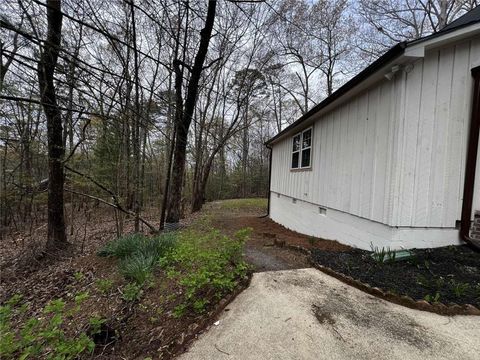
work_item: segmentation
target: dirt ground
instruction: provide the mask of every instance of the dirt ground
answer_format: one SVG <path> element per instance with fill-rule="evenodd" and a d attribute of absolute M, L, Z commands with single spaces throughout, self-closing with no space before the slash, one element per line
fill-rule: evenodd
<path fill-rule="evenodd" d="M 69 240 L 73 245 L 71 253 L 53 259 L 47 258 L 39 259 L 38 255 L 44 247 L 44 239 L 46 235 L 46 224 L 36 224 L 32 227 L 19 225 L 17 230 L 13 229 L 0 240 L 0 303 L 17 293 L 25 294 L 26 299 L 35 299 L 42 305 L 49 301 L 52 297 L 65 295 L 75 272 L 92 273 L 99 265 L 95 252 L 110 240 L 116 237 L 115 214 L 111 209 L 101 205 L 90 209 L 81 208 L 75 209 L 73 228 L 69 224 L 71 211 L 67 210 L 67 224 L 69 230 Z M 254 231 L 245 249 L 247 260 L 254 265 L 257 271 L 288 269 L 308 266 L 306 257 L 298 253 L 272 246 L 275 238 L 288 240 L 289 243 L 295 243 L 299 241 L 308 246 L 308 238 L 291 232 L 267 219 L 258 217 L 265 214 L 265 207 L 251 207 L 225 208 L 222 202 L 207 203 L 200 214 L 190 215 L 182 221 L 185 227 L 195 219 L 206 214 L 212 218 L 213 225 L 231 235 L 240 228 L 251 227 Z M 156 209 L 151 209 L 144 212 L 143 217 L 154 224 L 158 215 Z M 128 233 L 133 231 L 133 221 L 126 219 L 123 232 Z M 146 234 L 147 229 L 143 229 Z"/>
<path fill-rule="evenodd" d="M 48 293 L 52 289 L 51 284 L 62 278 L 61 273 L 69 274 L 75 272 L 75 266 L 89 267 L 88 263 L 95 257 L 96 251 L 117 236 L 115 211 L 110 207 L 100 204 L 96 206 L 85 206 L 75 207 L 73 215 L 70 208 L 66 207 L 66 216 L 67 238 L 72 245 L 67 254 L 60 254 L 53 258 L 41 256 L 45 243 L 47 227 L 46 222 L 46 217 L 39 216 L 40 220 L 32 224 L 18 224 L 16 229 L 12 229 L 0 237 L 0 303 L 13 292 L 28 290 L 38 287 L 40 291 Z M 160 216 L 158 208 L 146 208 L 142 213 L 142 217 L 151 224 L 158 225 Z M 123 219 L 123 234 L 128 234 L 134 232 L 134 223 L 132 217 Z M 187 226 L 202 214 L 190 214 L 181 221 L 182 226 Z M 140 232 L 149 235 L 149 229 L 141 223 Z"/>
<path fill-rule="evenodd" d="M 213 226 L 220 229 L 231 235 L 236 231 L 243 228 L 252 228 L 253 232 L 245 247 L 245 255 L 248 262 L 253 265 L 256 272 L 294 269 L 310 267 L 308 256 L 299 252 L 286 248 L 285 245 L 294 245 L 301 246 L 308 249 L 319 249 L 329 251 L 339 251 L 341 252 L 351 250 L 351 248 L 335 241 L 331 241 L 315 238 L 294 232 L 274 222 L 266 216 L 266 209 L 260 207 L 233 209 L 225 209 L 221 202 L 212 202 L 205 209 L 212 217 Z"/>
<path fill-rule="evenodd" d="M 225 299 L 213 304 L 204 314 L 187 316 L 179 319 L 172 316 L 172 310 L 177 304 L 182 291 L 172 283 L 160 268 L 155 275 L 159 280 L 154 287 L 146 289 L 141 303 L 134 306 L 122 300 L 120 294 L 126 282 L 117 272 L 115 262 L 111 259 L 99 258 L 95 253 L 102 245 L 116 237 L 114 214 L 110 209 L 99 207 L 91 212 L 79 211 L 70 241 L 74 244 L 73 252 L 57 259 L 36 259 L 36 255 L 43 245 L 41 240 L 44 236 L 44 228 L 12 232 L 9 237 L 3 237 L 0 249 L 0 304 L 15 294 L 22 294 L 25 301 L 34 305 L 28 316 L 38 315 L 46 303 L 55 298 L 70 299 L 80 292 L 88 291 L 90 297 L 85 304 L 88 309 L 77 320 L 79 330 L 89 315 L 97 315 L 110 319 L 107 325 L 122 333 L 121 341 L 97 349 L 93 358 L 106 359 L 141 358 L 153 352 L 167 359 L 185 349 L 189 341 L 213 323 L 226 304 Z M 200 218 L 208 218 L 212 226 L 230 236 L 240 229 L 251 228 L 253 232 L 245 245 L 245 255 L 254 272 L 300 269 L 310 267 L 309 256 L 284 245 L 295 245 L 310 249 L 318 261 L 320 254 L 328 254 L 327 258 L 332 261 L 357 251 L 337 242 L 313 238 L 289 230 L 266 217 L 266 200 L 256 201 L 234 200 L 208 203 L 201 212 L 187 217 L 182 223 L 185 227 Z M 113 280 L 113 289 L 102 293 L 96 284 L 103 279 Z M 152 223 L 156 223 L 157 211 L 153 209 L 142 215 Z M 134 231 L 132 220 L 125 222 L 125 233 Z M 429 262 L 431 269 L 436 265 Z"/>

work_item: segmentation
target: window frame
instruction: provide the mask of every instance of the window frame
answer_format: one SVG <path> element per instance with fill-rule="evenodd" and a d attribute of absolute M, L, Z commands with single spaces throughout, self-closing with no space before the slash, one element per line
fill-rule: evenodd
<path fill-rule="evenodd" d="M 291 144 L 290 159 L 290 171 L 295 171 L 312 170 L 312 162 L 313 140 L 313 126 L 309 127 L 304 129 L 300 131 L 292 136 Z M 302 154 L 304 150 L 310 150 L 309 166 L 302 166 Z M 310 131 L 310 146 L 303 148 L 303 137 L 305 132 Z M 300 136 L 299 150 L 294 151 L 294 139 L 298 136 Z M 293 158 L 293 154 L 298 153 L 298 167 L 292 167 Z"/>

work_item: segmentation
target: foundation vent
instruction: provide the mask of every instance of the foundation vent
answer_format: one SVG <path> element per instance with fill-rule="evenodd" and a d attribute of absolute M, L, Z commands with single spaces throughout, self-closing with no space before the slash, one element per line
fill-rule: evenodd
<path fill-rule="evenodd" d="M 327 210 L 327 209 L 323 207 L 319 207 L 319 214 L 325 216 L 326 216 Z"/>

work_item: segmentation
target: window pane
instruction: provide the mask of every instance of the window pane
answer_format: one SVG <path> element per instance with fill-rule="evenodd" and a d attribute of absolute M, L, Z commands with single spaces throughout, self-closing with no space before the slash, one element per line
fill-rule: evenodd
<path fill-rule="evenodd" d="M 293 151 L 297 151 L 300 150 L 300 134 L 298 135 L 293 137 Z"/>
<path fill-rule="evenodd" d="M 302 151 L 302 156 L 301 167 L 309 167 L 310 165 L 310 157 L 311 149 L 306 149 Z"/>
<path fill-rule="evenodd" d="M 290 167 L 294 168 L 298 168 L 299 166 L 299 152 L 296 152 L 292 154 L 292 166 Z"/>
<path fill-rule="evenodd" d="M 303 137 L 302 148 L 310 147 L 311 145 L 311 128 L 303 133 Z"/>

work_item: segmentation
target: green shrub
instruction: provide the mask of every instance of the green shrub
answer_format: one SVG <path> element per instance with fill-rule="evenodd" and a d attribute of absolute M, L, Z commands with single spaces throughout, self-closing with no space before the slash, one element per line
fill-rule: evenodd
<path fill-rule="evenodd" d="M 85 275 L 81 272 L 75 272 L 74 275 L 75 280 L 78 281 L 82 281 L 85 277 Z"/>
<path fill-rule="evenodd" d="M 75 302 L 77 306 L 81 305 L 83 302 L 87 300 L 90 296 L 88 291 L 78 293 L 75 297 Z"/>
<path fill-rule="evenodd" d="M 390 249 L 390 247 L 385 248 L 383 247 L 380 249 L 379 247 L 373 246 L 373 243 L 370 244 L 372 251 L 372 258 L 377 262 L 381 264 L 388 262 L 395 262 L 396 255 L 395 251 Z"/>
<path fill-rule="evenodd" d="M 157 260 L 164 256 L 169 250 L 176 246 L 176 233 L 165 233 L 152 238 L 145 238 L 145 240 L 141 247 L 139 247 L 136 253 L 141 254 L 145 256 L 153 256 Z"/>
<path fill-rule="evenodd" d="M 173 317 L 178 318 L 182 317 L 186 312 L 187 308 L 187 304 L 183 303 L 176 306 L 173 311 Z"/>
<path fill-rule="evenodd" d="M 467 283 L 457 282 L 452 279 L 450 283 L 452 283 L 450 285 L 454 293 L 457 298 L 461 297 L 468 291 L 470 287 L 469 283 Z"/>
<path fill-rule="evenodd" d="M 150 238 L 140 234 L 130 234 L 111 241 L 104 246 L 97 254 L 100 256 L 121 258 L 120 259 L 135 255 L 153 256 L 157 258 L 160 258 L 176 244 L 176 237 L 174 233 L 166 233 Z"/>
<path fill-rule="evenodd" d="M 438 303 L 440 300 L 440 293 L 438 292 L 436 292 L 435 295 L 427 294 L 424 298 L 427 302 L 434 303 Z"/>
<path fill-rule="evenodd" d="M 102 325 L 105 324 L 106 320 L 96 316 L 95 316 L 89 319 L 90 331 L 90 332 L 92 335 L 97 334 L 101 332 Z"/>

